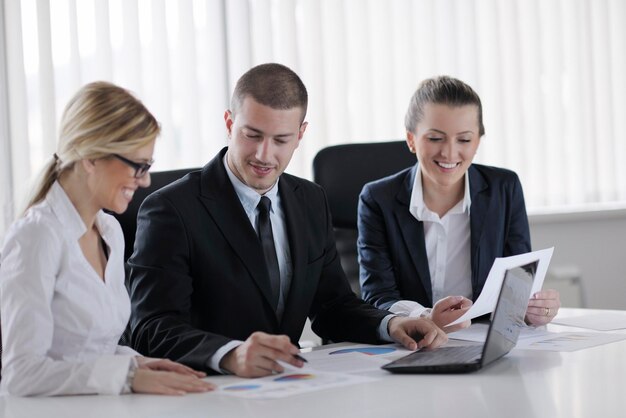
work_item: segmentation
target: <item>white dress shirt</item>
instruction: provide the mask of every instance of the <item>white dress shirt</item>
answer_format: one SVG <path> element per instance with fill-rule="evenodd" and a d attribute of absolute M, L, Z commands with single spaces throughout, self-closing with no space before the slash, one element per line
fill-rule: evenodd
<path fill-rule="evenodd" d="M 278 191 L 279 178 L 272 188 L 263 195 L 271 200 L 270 218 L 278 263 L 281 283 L 277 311 L 281 318 L 292 277 L 292 267 L 290 250 L 286 227 L 285 214 L 280 203 L 280 198 Z M 227 153 L 223 159 L 224 167 L 247 216 L 256 232 L 259 212 L 257 208 L 261 195 L 237 178 L 228 165 L 227 160 Z M 226 373 L 219 366 L 223 357 L 230 351 L 243 343 L 243 341 L 233 340 L 218 349 L 211 358 L 209 366 L 217 372 Z"/>
<path fill-rule="evenodd" d="M 277 181 L 263 196 L 269 197 L 271 202 L 270 219 L 279 268 L 280 278 L 281 283 L 280 288 L 279 299 L 277 307 L 277 314 L 280 319 L 284 310 L 285 302 L 289 290 L 292 274 L 292 266 L 290 250 L 286 227 L 286 220 L 278 192 L 279 177 Z M 228 176 L 232 184 L 245 212 L 253 227 L 257 233 L 259 211 L 257 207 L 262 197 L 257 191 L 251 188 L 238 179 L 227 164 L 226 154 L 223 161 Z"/>
<path fill-rule="evenodd" d="M 447 296 L 464 296 L 468 298 L 472 298 L 471 271 L 471 246 L 470 213 L 471 200 L 469 188 L 469 171 L 465 175 L 465 184 L 464 197 L 442 217 L 430 210 L 424 203 L 421 170 L 418 164 L 410 202 L 409 211 L 416 219 L 423 222 L 425 243 L 431 280 L 433 304 Z M 422 316 L 429 309 L 414 301 L 402 300 L 393 304 L 389 310 L 398 314 L 412 316 Z"/>
<path fill-rule="evenodd" d="M 124 242 L 120 225 L 113 217 L 100 211 L 97 216 L 95 224 L 108 248 L 109 255 L 103 281 L 86 259 L 79 245 L 79 238 L 87 231 L 83 221 L 61 186 L 55 182 L 44 200 L 32 208 L 11 226 L 6 236 L 0 263 L 0 314 L 2 330 L 2 391 L 18 395 L 119 394 L 124 390 L 129 369 L 137 353 L 128 347 L 118 346 L 118 341 L 127 324 L 130 313 L 130 300 L 123 281 L 125 277 L 123 264 Z"/>

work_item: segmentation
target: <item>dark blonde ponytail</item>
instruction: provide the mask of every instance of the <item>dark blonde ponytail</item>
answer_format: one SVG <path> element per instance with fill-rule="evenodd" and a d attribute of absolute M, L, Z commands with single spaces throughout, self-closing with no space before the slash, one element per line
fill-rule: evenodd
<path fill-rule="evenodd" d="M 43 200 L 49 191 L 52 185 L 58 178 L 60 162 L 58 157 L 55 153 L 50 161 L 45 166 L 39 175 L 24 212 L 30 208 Z"/>

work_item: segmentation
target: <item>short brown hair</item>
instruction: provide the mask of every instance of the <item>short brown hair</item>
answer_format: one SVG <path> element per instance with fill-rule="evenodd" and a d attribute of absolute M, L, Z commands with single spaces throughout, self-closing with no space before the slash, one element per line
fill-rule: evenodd
<path fill-rule="evenodd" d="M 308 102 L 308 96 L 306 88 L 299 76 L 291 69 L 283 65 L 275 63 L 267 63 L 253 67 L 240 77 L 235 87 L 231 100 L 231 110 L 234 114 L 238 110 L 246 97 L 249 96 L 259 103 L 272 108 L 285 110 L 300 107 L 303 112 L 302 119 L 306 113 Z"/>
<path fill-rule="evenodd" d="M 424 106 L 429 103 L 456 106 L 475 105 L 478 109 L 479 136 L 484 136 L 485 130 L 483 123 L 481 100 L 477 93 L 467 84 L 455 78 L 447 76 L 439 76 L 422 81 L 412 97 L 405 118 L 405 127 L 408 132 L 414 132 L 418 123 L 423 119 Z"/>

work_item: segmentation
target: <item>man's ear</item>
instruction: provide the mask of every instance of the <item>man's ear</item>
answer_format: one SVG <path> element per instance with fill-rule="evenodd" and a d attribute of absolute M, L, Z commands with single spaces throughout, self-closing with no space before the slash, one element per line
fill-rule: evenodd
<path fill-rule="evenodd" d="M 224 119 L 226 128 L 228 133 L 228 137 L 230 138 L 232 133 L 233 117 L 232 113 L 230 110 L 226 110 L 224 114 Z"/>
<path fill-rule="evenodd" d="M 304 121 L 301 125 L 299 129 L 298 138 L 298 140 L 301 140 L 303 136 L 308 125 L 308 122 Z"/>

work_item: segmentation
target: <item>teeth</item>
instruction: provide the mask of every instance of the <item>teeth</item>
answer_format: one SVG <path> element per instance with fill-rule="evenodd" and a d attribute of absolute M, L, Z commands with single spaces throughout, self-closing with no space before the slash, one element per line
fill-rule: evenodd
<path fill-rule="evenodd" d="M 448 163 L 450 164 L 445 163 L 437 162 L 438 165 L 444 168 L 449 169 L 455 168 L 458 164 L 456 163 Z"/>
<path fill-rule="evenodd" d="M 134 191 L 130 189 L 123 189 L 123 193 L 126 198 L 128 199 L 132 199 L 133 195 L 134 195 Z"/>

